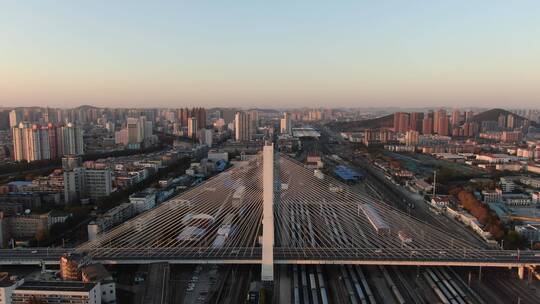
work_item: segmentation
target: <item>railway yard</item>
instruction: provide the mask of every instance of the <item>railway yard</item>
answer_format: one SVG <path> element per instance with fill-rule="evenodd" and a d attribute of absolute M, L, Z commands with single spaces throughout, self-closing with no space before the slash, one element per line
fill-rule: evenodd
<path fill-rule="evenodd" d="M 265 298 L 265 303 L 312 303 L 316 304 L 335 303 L 446 303 L 457 304 L 488 303 L 492 304 L 523 303 L 540 303 L 540 284 L 536 281 L 519 280 L 515 271 L 504 269 L 482 269 L 483 278 L 479 280 L 479 269 L 475 268 L 370 266 L 361 265 L 280 265 L 275 268 L 276 274 L 273 286 L 265 286 L 264 292 L 258 291 L 257 295 Z M 264 303 L 248 300 L 253 283 L 259 280 L 260 266 L 250 265 L 176 265 L 165 266 L 162 262 L 139 269 L 137 273 L 146 279 L 141 282 L 132 284 L 139 287 L 130 291 L 136 291 L 131 299 L 139 299 L 146 303 Z M 125 266 L 115 266 L 116 270 Z"/>

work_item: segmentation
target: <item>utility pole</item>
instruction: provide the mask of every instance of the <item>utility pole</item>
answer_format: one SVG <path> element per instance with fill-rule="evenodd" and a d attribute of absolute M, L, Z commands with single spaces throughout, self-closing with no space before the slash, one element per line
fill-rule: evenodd
<path fill-rule="evenodd" d="M 433 186 L 433 197 L 435 197 L 436 193 L 436 171 L 434 171 Z"/>

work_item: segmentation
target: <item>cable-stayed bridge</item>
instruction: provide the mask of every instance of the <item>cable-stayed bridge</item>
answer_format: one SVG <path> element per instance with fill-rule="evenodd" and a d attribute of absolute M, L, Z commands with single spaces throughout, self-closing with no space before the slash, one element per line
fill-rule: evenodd
<path fill-rule="evenodd" d="M 262 154 L 255 156 L 212 178 L 200 185 L 100 235 L 96 239 L 68 251 L 86 254 L 93 260 L 105 263 L 149 263 L 159 261 L 181 263 L 262 264 L 263 279 L 273 280 L 273 264 L 347 264 L 520 267 L 540 265 L 540 252 L 488 249 L 481 245 L 454 238 L 444 227 L 434 227 L 412 217 L 378 200 L 356 193 L 348 186 L 328 176 L 321 178 L 292 159 L 275 153 L 272 146 L 266 146 Z M 24 250 L 0 250 L 0 264 L 24 264 L 39 261 L 54 263 L 66 249 L 35 248 Z"/>

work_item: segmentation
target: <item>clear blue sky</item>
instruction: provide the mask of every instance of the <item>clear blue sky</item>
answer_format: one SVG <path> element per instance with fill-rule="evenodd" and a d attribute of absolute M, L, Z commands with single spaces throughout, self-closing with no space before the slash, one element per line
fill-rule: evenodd
<path fill-rule="evenodd" d="M 71 106 L 86 104 L 106 106 L 174 106 L 191 105 L 214 106 L 434 106 L 538 106 L 540 102 L 540 1 L 258 1 L 145 1 L 26 1 L 3 1 L 0 11 L 0 105 L 11 106 L 30 105 Z"/>

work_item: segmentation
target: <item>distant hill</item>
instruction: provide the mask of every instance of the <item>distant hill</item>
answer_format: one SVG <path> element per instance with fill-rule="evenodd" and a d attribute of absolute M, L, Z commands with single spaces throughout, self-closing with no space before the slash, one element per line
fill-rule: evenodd
<path fill-rule="evenodd" d="M 358 131 L 363 129 L 372 128 L 379 128 L 384 127 L 393 128 L 393 113 L 388 115 L 372 119 L 358 121 L 342 122 L 333 122 L 328 124 L 329 127 L 335 130 L 340 131 Z M 512 114 L 517 118 L 521 120 L 527 119 L 526 118 L 510 112 L 506 110 L 498 108 L 494 108 L 480 113 L 476 115 L 472 118 L 472 121 L 480 123 L 484 121 L 497 121 L 500 115 L 507 115 Z M 531 122 L 531 125 L 538 126 L 537 122 Z"/>
<path fill-rule="evenodd" d="M 515 116 L 520 119 L 525 119 L 525 118 L 516 114 L 510 112 L 506 110 L 498 108 L 494 108 L 480 113 L 474 116 L 472 120 L 473 121 L 477 122 L 488 121 L 497 121 L 499 116 L 502 115 L 506 115 L 504 116 L 511 114 Z"/>
<path fill-rule="evenodd" d="M 388 115 L 372 119 L 358 121 L 342 122 L 333 122 L 328 124 L 329 127 L 335 130 L 342 131 L 356 131 L 368 128 L 393 127 L 394 118 L 394 114 L 390 114 Z"/>

